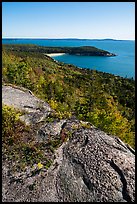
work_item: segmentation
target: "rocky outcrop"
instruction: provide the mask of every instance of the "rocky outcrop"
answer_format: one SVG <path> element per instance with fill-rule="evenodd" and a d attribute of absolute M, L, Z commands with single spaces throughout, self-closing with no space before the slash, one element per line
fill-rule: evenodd
<path fill-rule="evenodd" d="M 2 176 L 3 174 L 2 184 L 3 202 L 7 201 L 8 202 L 62 202 L 135 202 L 135 159 L 134 150 L 125 144 L 118 138 L 107 134 L 88 123 L 74 119 L 45 122 L 43 118 L 47 116 L 52 110 L 48 105 L 37 98 L 26 90 L 22 90 L 9 86 L 3 86 L 2 92 L 3 104 L 12 105 L 18 108 L 24 108 L 25 105 L 25 121 L 35 125 L 40 120 L 44 122 L 40 125 L 39 125 L 36 133 L 38 139 L 46 142 L 46 138 L 50 134 L 53 139 L 60 136 L 64 142 L 55 152 L 55 158 L 53 163 L 48 170 L 43 168 L 38 170 L 36 165 L 31 169 L 26 169 L 26 171 L 19 173 L 10 173 L 9 169 L 11 164 L 4 162 L 2 166 L 3 167 Z M 29 117 L 31 112 L 33 116 L 40 113 L 39 120 L 32 120 L 33 117 Z M 43 104 L 42 109 L 37 109 L 37 102 Z M 29 105 L 34 108 L 28 108 L 28 113 L 26 109 Z"/>
<path fill-rule="evenodd" d="M 24 114 L 21 118 L 21 120 L 25 121 L 26 124 L 33 124 L 37 123 L 41 121 L 51 113 L 51 109 L 49 105 L 36 97 L 35 97 L 31 91 L 22 87 L 18 87 L 14 85 L 11 86 L 3 86 L 2 89 L 2 103 L 13 107 L 20 110 L 24 112 Z"/>
<path fill-rule="evenodd" d="M 88 129 L 83 127 L 74 132 L 71 138 L 65 146 L 63 150 L 63 160 L 61 165 L 59 169 L 57 180 L 57 185 L 58 193 L 62 201 L 93 202 L 120 202 L 125 201 L 129 202 L 134 200 L 134 180 L 135 182 L 134 173 L 134 156 L 132 152 L 116 137 L 108 135 L 92 126 Z"/>

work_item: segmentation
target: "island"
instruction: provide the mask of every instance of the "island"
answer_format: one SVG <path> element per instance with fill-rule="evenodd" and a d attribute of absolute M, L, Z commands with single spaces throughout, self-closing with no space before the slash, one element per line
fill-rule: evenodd
<path fill-rule="evenodd" d="M 51 47 L 43 46 L 29 45 L 29 50 L 27 45 L 23 45 L 15 44 L 17 45 L 12 45 L 12 47 L 9 45 L 5 45 L 7 49 L 9 49 L 15 51 L 23 52 L 25 51 L 30 52 L 34 52 L 46 54 L 51 54 L 55 53 L 62 54 L 60 53 L 72 55 L 87 56 L 100 56 L 109 57 L 116 56 L 116 54 L 108 52 L 108 51 L 97 48 L 93 46 L 89 46 L 71 47 Z"/>

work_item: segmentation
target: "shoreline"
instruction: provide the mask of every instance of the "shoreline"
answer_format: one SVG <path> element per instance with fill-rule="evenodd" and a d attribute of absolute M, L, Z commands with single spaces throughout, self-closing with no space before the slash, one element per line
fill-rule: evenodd
<path fill-rule="evenodd" d="M 55 53 L 47 54 L 48 53 L 44 54 L 50 57 L 59 56 L 67 54 L 65 53 Z"/>

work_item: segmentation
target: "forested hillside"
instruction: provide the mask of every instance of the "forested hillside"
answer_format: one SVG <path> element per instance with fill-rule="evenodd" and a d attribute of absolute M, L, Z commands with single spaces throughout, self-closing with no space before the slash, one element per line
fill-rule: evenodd
<path fill-rule="evenodd" d="M 43 46 L 29 45 L 29 49 L 28 50 L 28 45 L 20 45 L 16 44 L 18 45 L 11 45 L 13 46 L 7 45 L 5 45 L 7 49 L 16 51 L 25 52 L 29 52 L 46 53 L 64 53 L 72 55 L 95 56 L 116 56 L 116 55 L 107 51 L 100 49 L 97 48 L 92 46 L 88 46 L 72 47 L 51 47 Z"/>
<path fill-rule="evenodd" d="M 44 53 L 37 52 L 37 47 L 30 52 L 31 46 L 27 45 L 25 50 L 14 50 L 14 46 L 10 45 L 8 47 L 3 45 L 2 52 L 2 77 L 3 83 L 8 83 L 22 86 L 31 90 L 35 95 L 49 103 L 51 107 L 56 111 L 54 117 L 63 118 L 67 118 L 76 117 L 81 120 L 89 121 L 94 125 L 107 133 L 118 136 L 120 139 L 129 144 L 134 148 L 135 146 L 135 82 L 133 79 L 129 79 L 93 70 L 81 69 L 69 64 L 60 63 L 43 54 Z"/>

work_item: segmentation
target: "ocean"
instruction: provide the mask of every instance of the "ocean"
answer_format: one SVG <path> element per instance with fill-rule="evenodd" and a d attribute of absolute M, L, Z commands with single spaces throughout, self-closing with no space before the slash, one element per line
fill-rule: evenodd
<path fill-rule="evenodd" d="M 51 46 L 55 47 L 60 46 L 65 47 L 90 46 L 94 46 L 98 48 L 103 49 L 112 53 L 114 53 L 118 56 L 109 57 L 91 56 L 83 56 L 67 55 L 67 54 L 59 56 L 54 56 L 51 58 L 53 58 L 58 61 L 70 64 L 72 64 L 81 68 L 85 68 L 92 69 L 124 77 L 128 78 L 132 78 L 132 76 L 135 80 L 135 41 L 131 40 L 115 40 L 109 39 L 103 40 L 99 40 L 77 39 L 2 39 L 2 44 L 33 44 L 43 46 Z"/>

